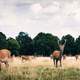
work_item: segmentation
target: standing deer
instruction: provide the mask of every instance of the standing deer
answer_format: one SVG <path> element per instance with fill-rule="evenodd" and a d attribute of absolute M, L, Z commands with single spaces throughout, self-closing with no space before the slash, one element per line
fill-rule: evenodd
<path fill-rule="evenodd" d="M 58 67 L 57 66 L 59 65 L 57 64 L 59 60 L 60 62 L 60 66 L 62 66 L 61 61 L 62 56 L 60 51 L 59 50 L 55 50 L 52 54 L 53 58 L 54 66 Z"/>
<path fill-rule="evenodd" d="M 62 66 L 61 59 L 62 61 L 62 56 L 66 42 L 65 40 L 65 43 L 62 45 L 58 43 L 58 44 L 60 48 L 60 50 L 56 50 L 52 52 L 54 53 L 52 53 L 54 65 L 57 67 L 58 65 L 58 61 L 60 61 L 60 66 Z"/>

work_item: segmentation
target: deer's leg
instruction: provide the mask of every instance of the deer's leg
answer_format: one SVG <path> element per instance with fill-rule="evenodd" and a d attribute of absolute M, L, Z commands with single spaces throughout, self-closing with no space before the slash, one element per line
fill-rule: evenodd
<path fill-rule="evenodd" d="M 1 70 L 1 61 L 0 63 L 0 72 Z"/>
<path fill-rule="evenodd" d="M 55 58 L 53 58 L 54 65 L 55 67 Z"/>
<path fill-rule="evenodd" d="M 60 58 L 60 67 L 62 67 L 62 62 Z"/>
<path fill-rule="evenodd" d="M 55 65 L 55 58 L 54 60 L 54 67 Z"/>
<path fill-rule="evenodd" d="M 56 67 L 58 67 L 58 59 L 56 59 Z"/>
<path fill-rule="evenodd" d="M 6 68 L 10 67 L 9 66 L 8 61 L 6 61 L 5 64 Z"/>

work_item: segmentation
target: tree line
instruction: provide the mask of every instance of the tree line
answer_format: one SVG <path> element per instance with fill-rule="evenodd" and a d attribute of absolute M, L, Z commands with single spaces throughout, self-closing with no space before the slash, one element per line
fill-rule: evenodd
<path fill-rule="evenodd" d="M 80 54 L 80 35 L 79 37 L 75 39 L 74 37 L 69 34 L 68 34 L 64 36 L 60 39 L 56 36 L 53 35 L 49 33 L 45 33 L 41 32 L 37 34 L 38 35 L 33 38 L 33 39 L 25 32 L 19 32 L 19 33 L 15 38 L 15 39 L 11 37 L 7 38 L 5 34 L 1 32 L 0 33 L 0 49 L 7 49 L 11 51 L 11 55 L 19 56 L 22 55 L 28 55 L 43 56 L 50 56 L 51 53 L 55 50 L 60 50 L 59 44 L 63 45 L 65 42 L 66 40 L 66 45 L 65 43 L 63 54 L 69 55 L 73 55 Z"/>

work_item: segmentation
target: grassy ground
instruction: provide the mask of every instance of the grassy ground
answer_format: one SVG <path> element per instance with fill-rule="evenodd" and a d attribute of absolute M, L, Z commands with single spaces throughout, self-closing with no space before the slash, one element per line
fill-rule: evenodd
<path fill-rule="evenodd" d="M 80 60 L 77 61 L 73 58 L 69 58 L 63 61 L 62 65 L 64 66 L 56 68 L 55 68 L 51 59 L 49 58 L 38 58 L 30 61 L 26 61 L 22 62 L 20 59 L 16 59 L 16 57 L 14 60 L 9 63 L 9 65 L 10 65 L 8 69 L 5 69 L 4 65 L 2 69 L 0 72 L 0 80 L 80 80 L 80 66 L 79 68 L 80 62 L 79 64 Z"/>
<path fill-rule="evenodd" d="M 31 69 L 27 67 L 23 67 L 19 69 L 15 67 L 11 70 L 13 71 L 7 70 L 2 70 L 0 73 L 0 80 L 80 80 L 80 69 L 72 68 L 67 69 L 63 69 L 57 68 L 58 69 L 53 68 L 49 68 L 45 67 L 47 68 L 40 66 L 39 67 L 33 68 Z"/>

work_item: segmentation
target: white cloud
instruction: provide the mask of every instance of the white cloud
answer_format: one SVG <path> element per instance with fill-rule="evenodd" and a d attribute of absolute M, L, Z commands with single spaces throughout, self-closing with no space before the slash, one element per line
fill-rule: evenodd
<path fill-rule="evenodd" d="M 9 36 L 11 35 L 12 37 L 17 35 L 18 32 L 23 31 L 28 32 L 31 36 L 32 37 L 36 36 L 38 34 L 36 33 L 43 32 L 48 32 L 54 34 L 52 35 L 56 35 L 60 37 L 66 34 L 71 34 L 75 37 L 79 35 L 80 33 L 79 34 L 80 27 L 79 29 L 80 23 L 80 7 L 79 3 L 80 4 L 79 0 L 50 0 L 21 0 L 0 0 L 0 31 L 4 32 L 5 33 Z"/>
<path fill-rule="evenodd" d="M 42 8 L 42 6 L 38 3 L 36 3 L 31 6 L 31 10 L 36 14 L 36 13 L 40 13 L 40 12 Z"/>
<path fill-rule="evenodd" d="M 54 1 L 55 2 L 53 2 L 49 5 L 48 5 L 43 9 L 43 13 L 53 13 L 53 14 L 57 12 L 58 10 L 59 12 L 59 5 L 60 7 L 59 3 Z"/>

